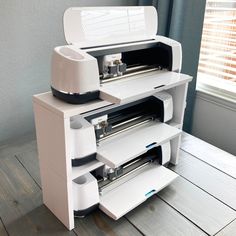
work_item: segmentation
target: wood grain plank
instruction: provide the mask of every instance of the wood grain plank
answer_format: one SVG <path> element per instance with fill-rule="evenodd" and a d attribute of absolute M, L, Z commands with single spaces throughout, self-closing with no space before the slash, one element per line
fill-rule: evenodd
<path fill-rule="evenodd" d="M 84 218 L 80 219 L 77 218 L 75 221 L 75 226 L 76 226 L 74 230 L 78 235 L 83 236 L 94 236 L 92 235 L 101 236 L 107 235 L 112 236 L 130 236 L 130 235 L 134 236 L 138 236 L 143 235 L 123 217 L 116 221 L 113 220 L 107 216 L 99 210 L 96 210 L 96 211 L 89 215 Z"/>
<path fill-rule="evenodd" d="M 167 204 L 155 195 L 150 199 L 149 199 L 144 203 L 132 211 L 126 216 L 130 222 L 134 225 L 146 235 L 176 236 L 176 235 L 181 236 L 186 236 L 184 235 L 193 236 L 200 236 L 207 235 L 197 227 L 180 214 Z"/>
<path fill-rule="evenodd" d="M 180 150 L 179 162 L 178 165 L 170 167 L 171 169 L 188 180 L 201 188 L 229 206 L 236 210 L 236 180 L 230 176 L 225 174 L 204 162 L 187 153 L 184 151 Z"/>
<path fill-rule="evenodd" d="M 179 177 L 171 184 L 160 192 L 159 191 L 158 196 L 169 204 L 174 208 L 199 227 L 210 235 L 214 235 L 216 233 L 226 225 L 236 218 L 236 212 L 205 192 L 181 177 Z"/>
<path fill-rule="evenodd" d="M 235 236 L 236 234 L 236 220 L 235 220 L 232 222 L 223 229 L 218 233 L 217 232 L 216 236 Z"/>
<path fill-rule="evenodd" d="M 69 232 L 42 204 L 42 197 L 41 190 L 28 173 L 15 157 L 7 156 L 0 158 L 0 216 L 9 234 L 14 236 L 37 235 L 76 235 Z"/>
<path fill-rule="evenodd" d="M 42 203 L 41 191 L 22 166 L 15 157 L 8 156 L 6 157 L 0 158 L 0 210 L 1 217 L 6 227 L 7 225 L 21 217 L 36 207 L 40 206 Z"/>
<path fill-rule="evenodd" d="M 130 235 L 127 233 L 132 233 L 132 235 L 140 235 L 140 233 L 124 218 L 118 222 L 112 220 L 108 217 L 99 211 L 97 211 L 85 218 L 81 219 L 77 219 L 76 222 L 74 231 L 78 233 L 78 235 L 112 235 L 113 232 L 117 235 Z M 17 157 L 27 170 L 37 183 L 40 185 L 40 178 L 38 158 L 37 152 L 34 148 L 29 148 L 29 150 L 25 150 L 19 154 L 17 154 Z M 42 226 L 39 226 L 40 230 L 43 231 Z M 56 220 L 55 216 L 54 217 Z"/>
<path fill-rule="evenodd" d="M 19 139 L 11 140 L 3 144 L 0 144 L 0 158 L 4 156 L 13 156 L 16 154 L 25 150 L 29 150 L 33 148 L 36 150 L 37 150 L 37 145 L 34 134 L 28 134 L 30 135 L 23 136 Z"/>
<path fill-rule="evenodd" d="M 8 235 L 3 224 L 1 218 L 0 221 L 0 235 L 3 236 L 8 236 Z"/>
<path fill-rule="evenodd" d="M 181 149 L 191 154 L 205 162 L 220 170 L 225 173 L 235 178 L 236 178 L 236 158 L 235 156 L 220 149 L 212 145 L 193 136 L 183 132 L 182 137 Z"/>
<path fill-rule="evenodd" d="M 40 176 L 39 165 L 38 154 L 36 149 L 31 148 L 27 150 L 24 150 L 24 152 L 19 152 L 21 153 L 17 154 L 16 155 L 17 158 L 30 174 L 35 181 L 40 187 L 41 185 L 41 180 Z"/>
<path fill-rule="evenodd" d="M 8 229 L 10 234 L 10 236 L 28 236 L 26 235 L 32 236 L 37 235 L 44 236 L 42 235 L 49 236 L 47 235 L 58 236 L 56 235 L 65 236 L 76 236 L 76 234 L 72 231 L 68 231 L 68 230 L 44 205 L 42 205 L 38 207 L 29 212 L 22 217 L 19 218 L 15 221 L 8 225 Z"/>

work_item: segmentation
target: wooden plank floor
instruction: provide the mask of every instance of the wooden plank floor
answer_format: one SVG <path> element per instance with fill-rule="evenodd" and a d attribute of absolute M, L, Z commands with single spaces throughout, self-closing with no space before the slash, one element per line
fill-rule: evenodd
<path fill-rule="evenodd" d="M 229 175 L 234 178 L 236 178 L 236 160 L 235 156 L 220 149 L 197 138 L 191 135 L 187 134 L 183 134 L 182 137 L 182 143 L 181 147 L 184 151 L 189 153 L 212 166 Z"/>
<path fill-rule="evenodd" d="M 58 235 L 92 235 L 109 235 L 113 236 L 148 235 L 199 236 L 203 235 L 232 236 L 236 235 L 236 157 L 218 149 L 190 135 L 184 134 L 180 154 L 180 160 L 177 166 L 172 165 L 168 167 L 181 176 L 160 192 L 149 199 L 144 203 L 117 221 L 112 220 L 99 210 L 97 210 L 85 218 L 75 220 L 75 229 L 69 232 L 60 222 L 42 203 L 42 195 L 38 161 L 36 143 L 31 137 L 25 138 L 11 144 L 0 146 L 0 236 L 11 235 L 9 236 Z"/>

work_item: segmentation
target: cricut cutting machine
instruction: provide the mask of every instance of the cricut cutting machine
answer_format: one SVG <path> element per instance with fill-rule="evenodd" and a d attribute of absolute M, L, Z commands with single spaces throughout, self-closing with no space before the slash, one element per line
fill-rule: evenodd
<path fill-rule="evenodd" d="M 64 15 L 64 33 L 68 45 L 56 47 L 53 51 L 52 60 L 51 86 L 52 92 L 34 96 L 34 103 L 37 137 L 43 193 L 43 201 L 52 212 L 71 230 L 74 226 L 74 216 L 84 216 L 98 207 L 113 219 L 118 219 L 172 182 L 178 175 L 167 168 L 168 163 L 177 164 L 180 144 L 180 138 L 183 121 L 188 83 L 192 77 L 181 73 L 182 55 L 181 44 L 171 39 L 156 35 L 157 29 L 157 13 L 154 7 L 83 7 L 81 8 L 69 8 Z"/>
<path fill-rule="evenodd" d="M 91 198 L 91 196 L 101 196 L 95 198 L 91 203 L 80 207 L 76 204 L 74 210 L 76 216 L 84 216 L 97 206 L 114 219 L 118 219 L 132 209 L 160 190 L 176 178 L 177 175 L 164 167 L 170 162 L 171 156 L 171 139 L 177 138 L 181 132 L 179 129 L 170 127 L 164 123 L 170 121 L 173 117 L 173 102 L 172 97 L 169 93 L 162 91 L 155 94 L 126 104 L 109 106 L 101 110 L 72 117 L 70 123 L 73 142 L 71 148 L 72 167 L 81 166 L 96 159 L 105 164 L 90 173 L 89 179 L 93 178 L 93 188 L 88 186 L 89 190 L 82 198 Z M 80 197 L 74 199 L 78 202 Z M 74 181 L 79 181 L 83 176 Z"/>
<path fill-rule="evenodd" d="M 170 79 L 164 78 L 161 75 L 157 81 L 156 76 L 156 71 L 169 71 L 180 72 L 182 61 L 182 52 L 180 43 L 165 37 L 156 35 L 157 29 L 157 13 L 154 7 L 125 7 L 108 8 L 69 8 L 64 15 L 64 29 L 66 40 L 69 45 L 56 47 L 54 50 L 52 60 L 52 75 L 51 88 L 54 95 L 59 98 L 70 103 L 85 103 L 100 97 L 102 99 L 117 103 L 126 102 L 134 97 L 144 97 L 163 86 L 168 85 Z"/>

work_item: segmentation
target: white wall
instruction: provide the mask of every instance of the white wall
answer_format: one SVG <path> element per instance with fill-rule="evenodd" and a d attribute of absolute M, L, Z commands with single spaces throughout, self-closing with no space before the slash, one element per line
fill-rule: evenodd
<path fill-rule="evenodd" d="M 193 118 L 192 134 L 224 150 L 236 155 L 236 103 L 229 102 L 211 95 L 206 94 L 202 92 L 198 91 L 196 97 Z"/>

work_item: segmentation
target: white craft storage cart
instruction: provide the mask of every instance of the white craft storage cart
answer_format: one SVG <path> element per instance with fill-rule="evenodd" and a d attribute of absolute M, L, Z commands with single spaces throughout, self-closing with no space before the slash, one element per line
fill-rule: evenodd
<path fill-rule="evenodd" d="M 71 160 L 71 148 L 73 148 L 70 124 L 71 118 L 86 113 L 92 113 L 108 106 L 110 107 L 115 106 L 110 102 L 101 100 L 97 100 L 81 105 L 74 105 L 63 102 L 54 97 L 50 91 L 46 93 L 38 94 L 33 97 L 37 139 L 38 150 L 43 196 L 43 202 L 64 225 L 70 230 L 74 228 L 73 198 L 74 198 L 72 186 L 73 180 L 94 170 L 104 165 L 101 161 L 94 160 L 87 164 L 77 167 L 72 167 Z M 192 78 L 175 72 L 176 76 L 170 80 L 169 84 L 160 88 L 155 92 L 162 91 L 166 91 L 172 95 L 174 111 L 173 112 L 173 119 L 167 123 L 167 129 L 163 138 L 167 139 L 168 134 L 171 144 L 171 163 L 177 164 L 178 158 L 181 134 L 172 138 L 172 133 L 168 131 L 171 126 L 181 130 L 183 123 L 184 112 L 186 105 L 186 98 L 188 83 Z M 164 141 L 162 137 L 160 132 L 160 142 Z M 150 91 L 151 96 L 155 91 Z M 127 100 L 133 100 L 131 98 Z"/>

